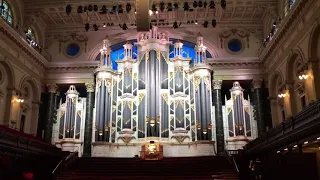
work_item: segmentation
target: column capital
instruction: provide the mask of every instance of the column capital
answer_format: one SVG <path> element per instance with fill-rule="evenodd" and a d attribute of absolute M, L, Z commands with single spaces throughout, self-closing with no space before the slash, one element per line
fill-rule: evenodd
<path fill-rule="evenodd" d="M 85 83 L 87 93 L 88 92 L 94 92 L 95 91 L 95 87 L 94 83 Z"/>
<path fill-rule="evenodd" d="M 46 84 L 47 88 L 48 88 L 48 92 L 51 93 L 56 93 L 58 88 L 59 87 L 55 84 Z"/>
<path fill-rule="evenodd" d="M 222 85 L 222 80 L 212 80 L 213 89 L 221 89 Z"/>
<path fill-rule="evenodd" d="M 262 85 L 263 81 L 263 79 L 253 79 L 252 83 L 253 89 L 260 89 Z"/>

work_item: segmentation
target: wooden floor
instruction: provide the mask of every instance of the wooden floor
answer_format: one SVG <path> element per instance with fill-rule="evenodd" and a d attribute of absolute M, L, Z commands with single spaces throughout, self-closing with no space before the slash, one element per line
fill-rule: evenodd
<path fill-rule="evenodd" d="M 139 159 L 129 158 L 82 158 L 78 159 L 73 168 L 66 172 L 61 173 L 57 179 L 60 180 L 152 180 L 192 180 L 190 179 L 199 180 L 238 180 L 237 175 L 233 172 L 232 167 L 225 157 L 215 156 L 211 156 L 209 157 L 201 157 L 179 158 L 166 158 L 160 161 L 144 161 Z"/>

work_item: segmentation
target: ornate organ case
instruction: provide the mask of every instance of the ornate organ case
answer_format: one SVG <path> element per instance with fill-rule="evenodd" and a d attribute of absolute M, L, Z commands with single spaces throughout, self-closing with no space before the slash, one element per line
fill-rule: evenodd
<path fill-rule="evenodd" d="M 116 143 L 117 146 L 126 145 L 126 151 L 137 152 L 138 155 L 141 148 L 135 148 L 133 144 L 143 144 L 151 140 L 162 143 L 173 143 L 180 144 L 204 140 L 208 141 L 213 151 L 212 126 L 213 116 L 211 112 L 212 105 L 211 98 L 211 67 L 207 65 L 205 53 L 206 49 L 203 45 L 203 38 L 200 36 L 197 38 L 198 42 L 195 48 L 197 56 L 192 64 L 190 58 L 186 58 L 182 48 L 183 44 L 179 42 L 174 43 L 174 52 L 169 52 L 170 42 L 164 33 L 159 33 L 156 26 L 149 33 L 141 35 L 139 40 L 135 45 L 138 51 L 137 55 L 137 59 L 133 59 L 133 45 L 129 42 L 124 45 L 123 59 L 115 61 L 118 65 L 118 71 L 112 69 L 112 63 L 110 57 L 110 46 L 108 38 L 105 39 L 101 51 L 101 63 L 99 68 L 95 71 L 96 77 L 96 102 L 94 120 L 94 148 L 93 153 L 98 156 L 118 156 L 112 149 Z M 170 53 L 174 53 L 174 58 L 169 58 Z M 164 155 L 166 152 L 166 146 L 164 146 Z M 212 155 L 214 152 L 206 152 Z"/>
<path fill-rule="evenodd" d="M 224 121 L 225 137 L 227 142 L 227 146 L 228 150 L 235 150 L 242 149 L 245 144 L 257 137 L 257 122 L 253 118 L 253 107 L 250 103 L 250 99 L 246 100 L 243 96 L 243 90 L 239 82 L 234 82 L 232 89 L 230 89 L 231 98 L 228 101 L 226 97 L 225 100 L 226 104 L 223 109 Z"/>
<path fill-rule="evenodd" d="M 82 145 L 84 138 L 85 113 L 86 98 L 79 98 L 79 94 L 76 89 L 77 88 L 72 84 L 66 94 L 66 102 L 60 104 L 59 108 L 57 111 L 57 121 L 54 125 L 53 130 L 53 141 L 56 145 L 58 147 L 62 148 L 63 151 L 72 151 L 70 152 L 78 151 L 80 157 L 82 154 Z"/>

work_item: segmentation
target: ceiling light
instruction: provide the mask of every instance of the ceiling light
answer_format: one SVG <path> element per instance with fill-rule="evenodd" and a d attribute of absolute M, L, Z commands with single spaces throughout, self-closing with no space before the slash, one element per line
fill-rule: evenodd
<path fill-rule="evenodd" d="M 87 24 L 86 22 L 85 27 L 86 32 L 88 32 L 88 31 L 90 28 L 90 26 L 88 22 Z"/>
<path fill-rule="evenodd" d="M 66 13 L 68 16 L 71 12 L 71 8 L 72 9 L 71 5 L 68 4 L 66 7 Z"/>
<path fill-rule="evenodd" d="M 221 6 L 224 11 L 226 7 L 226 0 L 221 0 Z"/>
<path fill-rule="evenodd" d="M 203 26 L 203 27 L 208 28 L 208 21 L 204 21 Z"/>
<path fill-rule="evenodd" d="M 298 146 L 296 145 L 292 146 L 295 148 Z"/>
<path fill-rule="evenodd" d="M 196 26 L 198 23 L 196 19 L 195 22 Z"/>
<path fill-rule="evenodd" d="M 200 2 L 199 0 L 198 5 L 200 8 L 203 6 L 203 2 L 201 1 Z"/>
<path fill-rule="evenodd" d="M 127 13 L 129 13 L 131 10 L 131 4 L 129 3 L 127 3 L 126 8 Z"/>
<path fill-rule="evenodd" d="M 153 13 L 152 10 L 149 10 L 149 16 L 152 16 Z"/>
<path fill-rule="evenodd" d="M 167 9 L 168 11 L 172 11 L 173 9 L 172 3 L 168 3 Z"/>
<path fill-rule="evenodd" d="M 304 143 L 304 144 L 308 144 L 308 141 L 307 141 L 305 142 Z"/>
<path fill-rule="evenodd" d="M 193 7 L 196 8 L 197 8 L 198 4 L 197 1 L 194 1 L 193 3 Z"/>
<path fill-rule="evenodd" d="M 277 151 L 277 153 L 280 153 L 280 151 Z"/>
<path fill-rule="evenodd" d="M 217 24 L 217 22 L 215 18 L 214 20 L 213 18 L 212 23 L 213 28 L 215 28 Z"/>
<path fill-rule="evenodd" d="M 105 6 L 104 4 L 100 10 L 100 14 L 106 14 L 107 12 L 106 4 Z"/>
<path fill-rule="evenodd" d="M 106 23 L 104 23 L 103 27 L 106 27 Z"/>
<path fill-rule="evenodd" d="M 320 140 L 320 137 L 318 137 L 317 140 Z"/>
<path fill-rule="evenodd" d="M 164 2 L 161 2 L 160 5 L 160 11 L 163 12 L 165 8 L 164 6 Z"/>
<path fill-rule="evenodd" d="M 122 28 L 122 30 L 127 30 L 128 28 L 125 22 L 124 24 L 120 25 L 122 24 L 119 24 L 120 28 Z"/>
<path fill-rule="evenodd" d="M 289 149 L 287 148 L 283 149 L 286 151 Z"/>
<path fill-rule="evenodd" d="M 123 13 L 123 9 L 121 4 L 119 5 L 118 6 L 118 13 Z"/>
<path fill-rule="evenodd" d="M 188 2 L 185 2 L 183 7 L 184 9 L 184 11 L 188 11 L 190 7 L 188 4 Z"/>
<path fill-rule="evenodd" d="M 92 11 L 93 10 L 93 6 L 91 5 L 88 6 L 88 11 Z"/>
<path fill-rule="evenodd" d="M 179 6 L 178 7 L 178 3 L 174 3 L 174 9 L 177 10 L 178 10 Z"/>
<path fill-rule="evenodd" d="M 98 11 L 98 7 L 99 6 L 95 5 L 94 4 L 93 9 L 96 13 Z"/>
<path fill-rule="evenodd" d="M 210 2 L 209 6 L 210 8 L 211 9 L 215 9 L 215 2 L 213 0 L 211 1 Z"/>
<path fill-rule="evenodd" d="M 156 4 L 153 4 L 151 9 L 154 13 L 155 12 L 157 11 Z"/>
<path fill-rule="evenodd" d="M 94 31 L 98 31 L 98 26 L 95 24 L 93 24 Z"/>
<path fill-rule="evenodd" d="M 77 13 L 83 13 L 83 9 L 82 6 L 78 6 Z"/>
<path fill-rule="evenodd" d="M 175 21 L 173 24 L 173 28 L 175 29 L 178 28 L 178 23 Z"/>

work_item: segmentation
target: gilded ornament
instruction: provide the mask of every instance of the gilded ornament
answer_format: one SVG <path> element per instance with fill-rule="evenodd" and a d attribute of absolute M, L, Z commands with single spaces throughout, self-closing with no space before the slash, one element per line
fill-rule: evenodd
<path fill-rule="evenodd" d="M 168 93 L 162 93 L 162 96 L 168 106 Z"/>
<path fill-rule="evenodd" d="M 139 93 L 138 97 L 139 101 L 139 105 L 145 96 L 145 94 L 143 93 Z"/>
<path fill-rule="evenodd" d="M 172 72 L 170 72 L 170 82 L 174 77 L 174 73 Z"/>
<path fill-rule="evenodd" d="M 194 79 L 193 84 L 195 92 L 197 92 L 198 91 L 201 80 L 201 77 L 199 76 L 195 76 Z"/>
<path fill-rule="evenodd" d="M 77 111 L 77 113 L 80 118 L 81 120 L 82 118 L 82 111 Z"/>
<path fill-rule="evenodd" d="M 211 84 L 210 77 L 208 76 L 206 76 L 202 79 L 204 79 L 204 83 L 206 84 L 208 92 L 209 91 L 211 91 Z"/>

